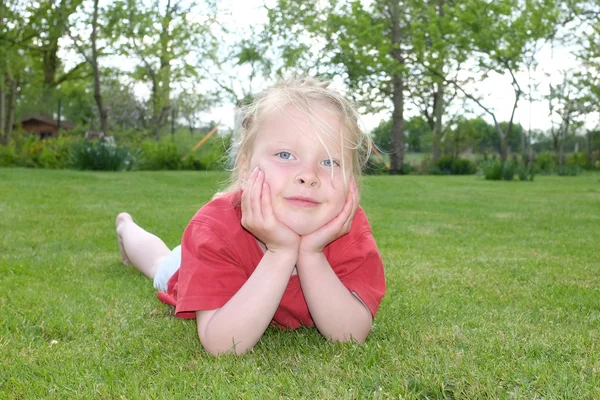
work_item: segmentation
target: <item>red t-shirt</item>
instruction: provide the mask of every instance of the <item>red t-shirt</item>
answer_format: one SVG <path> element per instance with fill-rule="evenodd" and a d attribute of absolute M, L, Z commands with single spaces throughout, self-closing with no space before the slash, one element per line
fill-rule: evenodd
<path fill-rule="evenodd" d="M 198 211 L 185 230 L 182 240 L 182 259 L 180 269 L 169 279 L 167 293 L 158 291 L 158 297 L 162 302 L 176 307 L 175 315 L 182 318 L 195 318 L 195 311 L 216 309 L 225 305 L 245 283 L 263 257 L 263 253 L 254 236 L 241 226 L 240 192 L 233 192 L 212 200 Z M 383 264 L 364 211 L 359 207 L 352 224 L 350 232 L 325 247 L 324 253 L 335 273 L 348 290 L 357 294 L 369 309 L 374 317 L 385 292 L 385 282 Z M 284 327 L 314 326 L 297 275 L 292 275 L 271 323 Z"/>

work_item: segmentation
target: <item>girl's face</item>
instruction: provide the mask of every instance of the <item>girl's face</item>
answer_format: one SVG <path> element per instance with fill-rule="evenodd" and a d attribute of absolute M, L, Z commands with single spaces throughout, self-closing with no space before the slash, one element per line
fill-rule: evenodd
<path fill-rule="evenodd" d="M 274 213 L 278 219 L 300 235 L 306 235 L 317 230 L 339 214 L 345 204 L 348 189 L 344 182 L 349 182 L 352 166 L 351 149 L 344 150 L 346 176 L 342 176 L 340 141 L 339 135 L 330 135 L 336 138 L 321 135 L 331 155 L 331 159 L 322 145 L 307 114 L 288 104 L 285 109 L 274 113 L 263 120 L 254 142 L 251 156 L 245 178 L 258 166 L 264 172 L 266 182 L 270 185 Z M 340 132 L 340 120 L 336 115 L 325 107 L 316 106 L 313 112 L 315 120 L 328 127 L 327 131 Z"/>

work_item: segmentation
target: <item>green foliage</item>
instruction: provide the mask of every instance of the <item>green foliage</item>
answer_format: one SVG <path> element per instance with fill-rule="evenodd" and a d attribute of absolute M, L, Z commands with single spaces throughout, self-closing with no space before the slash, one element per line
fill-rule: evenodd
<path fill-rule="evenodd" d="M 476 173 L 476 168 L 475 164 L 471 161 L 466 159 L 455 158 L 449 155 L 446 155 L 439 158 L 433 165 L 429 173 L 436 175 L 440 174 L 445 175 L 468 175 Z"/>
<path fill-rule="evenodd" d="M 231 135 L 220 137 L 216 135 L 212 137 L 197 150 L 191 154 L 190 151 L 201 136 L 192 137 L 186 132 L 181 131 L 176 134 L 173 141 L 166 139 L 159 142 L 152 140 L 145 140 L 140 143 L 141 153 L 139 165 L 139 170 L 224 170 L 226 161 L 226 153 L 231 143 Z"/>
<path fill-rule="evenodd" d="M 453 160 L 451 171 L 453 175 L 470 175 L 476 173 L 476 165 L 470 160 L 457 158 Z"/>
<path fill-rule="evenodd" d="M 485 180 L 501 180 L 503 175 L 502 172 L 503 172 L 502 163 L 496 159 L 491 159 L 482 162 L 481 167 Z"/>
<path fill-rule="evenodd" d="M 8 146 L 0 146 L 0 166 L 18 166 L 32 168 L 63 169 L 69 167 L 71 163 L 71 149 L 76 140 L 70 137 L 48 138 L 40 141 L 34 134 L 22 139 L 20 131 L 18 132 Z"/>
<path fill-rule="evenodd" d="M 526 165 L 524 162 L 519 162 L 516 166 L 516 173 L 519 178 L 520 181 L 532 181 L 534 180 L 535 170 L 534 166 L 531 164 Z"/>
<path fill-rule="evenodd" d="M 193 154 L 190 150 L 202 136 L 190 137 L 189 132 L 176 135 L 176 141 L 166 140 L 158 142 L 148 139 L 142 139 L 138 131 L 130 130 L 119 133 L 120 142 L 89 142 L 75 136 L 64 136 L 39 140 L 34 134 L 23 138 L 22 132 L 16 132 L 8 146 L 0 146 L 0 167 L 17 166 L 35 168 L 62 169 L 69 168 L 92 170 L 120 171 L 136 169 L 150 170 L 224 170 L 226 162 L 226 153 L 231 143 L 231 135 L 212 138 Z"/>
<path fill-rule="evenodd" d="M 373 140 L 375 145 L 380 151 L 388 153 L 392 151 L 391 135 L 392 125 L 392 120 L 390 119 L 388 120 L 382 120 L 377 127 L 373 128 L 372 134 Z"/>
<path fill-rule="evenodd" d="M 578 153 L 573 153 L 568 157 L 567 162 L 567 163 L 580 168 L 581 169 L 587 169 L 591 168 L 590 164 L 586 154 L 582 152 L 576 152 Z"/>
<path fill-rule="evenodd" d="M 136 154 L 131 152 L 127 147 L 119 146 L 113 143 L 98 141 L 91 142 L 84 141 L 74 144 L 72 150 L 72 164 L 74 168 L 82 170 L 109 171 L 124 171 L 134 169 L 136 162 Z"/>
<path fill-rule="evenodd" d="M 555 172 L 558 166 L 558 162 L 557 161 L 556 156 L 553 152 L 545 151 L 547 152 L 542 152 L 536 155 L 534 159 L 535 169 L 541 174 L 546 174 L 544 175 L 550 174 Z"/>
<path fill-rule="evenodd" d="M 16 152 L 14 143 L 10 143 L 9 145 L 5 146 L 0 146 L 0 167 L 4 167 L 19 166 L 19 158 L 17 152 Z"/>
<path fill-rule="evenodd" d="M 174 85 L 189 79 L 197 79 L 199 75 L 197 69 L 189 63 L 195 58 L 204 64 L 208 59 L 214 59 L 216 51 L 216 40 L 211 31 L 212 23 L 216 17 L 217 10 L 213 1 L 170 4 L 171 3 L 153 2 L 149 3 L 141 0 L 118 0 L 113 2 L 106 8 L 104 30 L 110 44 L 114 46 L 116 53 L 134 62 L 134 69 L 130 77 L 151 87 L 151 98 L 147 105 L 154 134 L 158 139 L 160 129 L 166 124 L 168 115 L 171 110 L 171 92 Z M 190 15 L 201 15 L 201 18 L 189 18 Z M 185 57 L 193 51 L 194 57 Z"/>
<path fill-rule="evenodd" d="M 202 163 L 200 159 L 195 155 L 194 154 L 190 154 L 189 156 L 183 158 L 181 164 L 181 169 L 186 170 L 205 170 L 206 168 Z"/>
<path fill-rule="evenodd" d="M 141 154 L 138 168 L 141 170 L 178 170 L 182 168 L 182 157 L 177 150 L 177 147 L 174 143 L 165 141 L 159 142 L 148 140 L 141 143 Z"/>
<path fill-rule="evenodd" d="M 373 157 L 370 157 L 366 164 L 363 168 L 363 174 L 370 175 L 379 175 L 388 174 L 389 172 L 387 168 L 384 163 L 378 160 Z"/>
<path fill-rule="evenodd" d="M 567 163 L 561 167 L 560 166 L 557 170 L 557 174 L 560 176 L 576 176 L 580 174 L 581 173 L 581 169 L 578 165 L 574 164 Z"/>
<path fill-rule="evenodd" d="M 502 178 L 503 180 L 510 181 L 514 180 L 514 177 L 517 169 L 517 165 L 515 163 L 508 161 L 506 161 L 502 166 Z"/>
<path fill-rule="evenodd" d="M 432 168 L 431 173 L 435 175 L 440 174 L 446 174 L 448 175 L 452 173 L 452 166 L 454 159 L 451 155 L 446 155 L 437 159 Z"/>
<path fill-rule="evenodd" d="M 416 116 L 404 121 L 405 141 L 409 152 L 420 152 L 431 150 L 432 133 L 426 121 L 422 117 Z M 372 133 L 374 142 L 378 149 L 384 152 L 392 152 L 391 134 L 392 128 L 392 119 L 387 120 L 383 119 L 378 126 L 373 129 Z"/>
<path fill-rule="evenodd" d="M 423 152 L 431 150 L 432 142 L 432 132 L 425 119 L 419 116 L 415 116 L 406 121 L 404 126 L 406 133 L 406 137 L 405 142 L 410 152 Z M 390 129 L 391 131 L 391 124 Z"/>

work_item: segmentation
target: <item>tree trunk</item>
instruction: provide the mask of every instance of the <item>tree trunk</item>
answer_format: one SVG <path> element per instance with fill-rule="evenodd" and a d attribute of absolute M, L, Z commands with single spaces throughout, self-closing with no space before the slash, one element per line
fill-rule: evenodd
<path fill-rule="evenodd" d="M 108 133 L 108 113 L 103 103 L 101 92 L 100 75 L 98 65 L 97 42 L 98 14 L 99 0 L 94 0 L 94 5 L 91 40 L 92 52 L 92 65 L 94 77 L 94 98 L 98 108 L 100 120 L 100 129 L 106 136 Z"/>
<path fill-rule="evenodd" d="M 521 149 L 522 159 L 524 163 L 527 157 L 526 134 L 526 133 L 522 126 L 521 129 Z"/>
<path fill-rule="evenodd" d="M 587 135 L 587 158 L 588 164 L 590 168 L 594 166 L 594 164 L 592 161 L 592 137 L 591 130 L 588 130 Z"/>
<path fill-rule="evenodd" d="M 170 30 L 170 24 L 173 18 L 173 9 L 171 5 L 171 0 L 167 0 L 165 7 L 165 13 L 161 23 L 160 42 L 160 64 L 158 72 L 155 78 L 158 86 L 153 92 L 156 96 L 153 113 L 154 125 L 153 131 L 158 141 L 160 137 L 160 130 L 167 122 L 171 109 L 170 98 L 171 86 L 170 88 L 171 68 L 171 61 L 173 57 L 170 48 L 171 35 Z"/>
<path fill-rule="evenodd" d="M 94 69 L 94 98 L 96 102 L 98 108 L 100 120 L 100 129 L 106 136 L 108 133 L 108 113 L 106 108 L 103 103 L 101 92 L 100 83 L 97 68 L 96 66 Z"/>
<path fill-rule="evenodd" d="M 16 105 L 17 89 L 17 81 L 11 74 L 7 74 L 8 81 L 9 85 L 8 92 L 8 103 L 6 109 L 5 122 L 5 134 L 8 141 L 12 133 L 14 122 L 14 117 Z"/>
<path fill-rule="evenodd" d="M 564 144 L 568 135 L 570 126 L 570 122 L 572 113 L 572 108 L 568 107 L 559 133 L 560 139 L 558 157 L 559 155 L 559 168 L 562 168 L 564 165 Z"/>
<path fill-rule="evenodd" d="M 559 148 L 559 168 L 561 168 L 562 170 L 564 163 L 564 147 L 565 137 L 561 135 L 561 138 Z"/>
<path fill-rule="evenodd" d="M 8 144 L 8 139 L 7 134 L 5 130 L 5 82 L 6 82 L 5 78 L 5 74 L 0 75 L 0 142 L 3 146 Z"/>
<path fill-rule="evenodd" d="M 496 116 L 492 115 L 494 118 L 494 122 L 496 130 L 497 133 L 500 141 L 500 155 L 502 163 L 506 162 L 508 158 L 508 150 L 507 139 L 506 135 L 495 118 L 495 117 Z"/>
<path fill-rule="evenodd" d="M 441 155 L 441 151 L 440 146 L 442 130 L 442 122 L 444 107 L 444 94 L 445 86 L 443 82 L 437 83 L 437 89 L 435 94 L 433 116 L 434 114 L 434 126 L 432 132 L 432 142 L 433 147 L 432 160 L 434 163 Z"/>
<path fill-rule="evenodd" d="M 388 4 L 391 22 L 391 36 L 392 45 L 391 54 L 393 58 L 397 63 L 398 70 L 392 73 L 392 84 L 393 88 L 392 97 L 393 106 L 391 139 L 392 149 L 390 156 L 390 174 L 400 174 L 404 173 L 403 169 L 404 159 L 404 119 L 403 115 L 404 101 L 404 83 L 401 68 L 404 67 L 404 58 L 402 54 L 401 45 L 402 40 L 400 26 L 400 7 L 397 1 L 391 0 Z"/>
<path fill-rule="evenodd" d="M 440 146 L 442 130 L 442 121 L 444 109 L 444 101 L 445 81 L 441 80 L 437 85 L 436 91 L 434 95 L 434 107 L 433 111 L 434 125 L 432 128 L 432 162 L 435 162 L 441 155 Z M 439 0 L 438 2 L 437 11 L 438 15 L 443 18 L 445 14 L 444 11 L 445 0 Z M 442 60 L 442 66 L 441 71 L 443 74 L 443 62 L 446 60 Z"/>
<path fill-rule="evenodd" d="M 461 131 L 457 130 L 454 136 L 454 144 L 452 154 L 453 158 L 457 158 L 459 157 L 460 147 L 460 132 Z"/>
<path fill-rule="evenodd" d="M 59 66 L 58 49 L 58 38 L 49 38 L 50 42 L 46 44 L 42 57 L 43 63 L 43 71 L 44 77 L 41 98 L 42 103 L 41 106 L 45 109 L 44 112 L 50 113 L 50 110 L 54 110 L 54 105 L 52 104 L 54 100 L 56 72 Z"/>
<path fill-rule="evenodd" d="M 392 126 L 391 137 L 392 151 L 390 155 L 390 174 L 403 174 L 404 154 L 404 128 L 403 107 L 404 103 L 403 92 L 404 87 L 402 78 L 396 74 L 393 79 L 393 103 Z"/>

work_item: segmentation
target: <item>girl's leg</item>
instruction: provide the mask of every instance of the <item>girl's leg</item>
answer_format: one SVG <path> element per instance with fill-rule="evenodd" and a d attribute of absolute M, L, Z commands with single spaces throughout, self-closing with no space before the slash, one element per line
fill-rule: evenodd
<path fill-rule="evenodd" d="M 172 252 L 161 239 L 143 229 L 136 224 L 128 213 L 120 213 L 117 217 L 115 222 L 119 248 L 122 260 L 125 265 L 132 265 L 149 278 L 153 279 L 160 262 Z"/>

